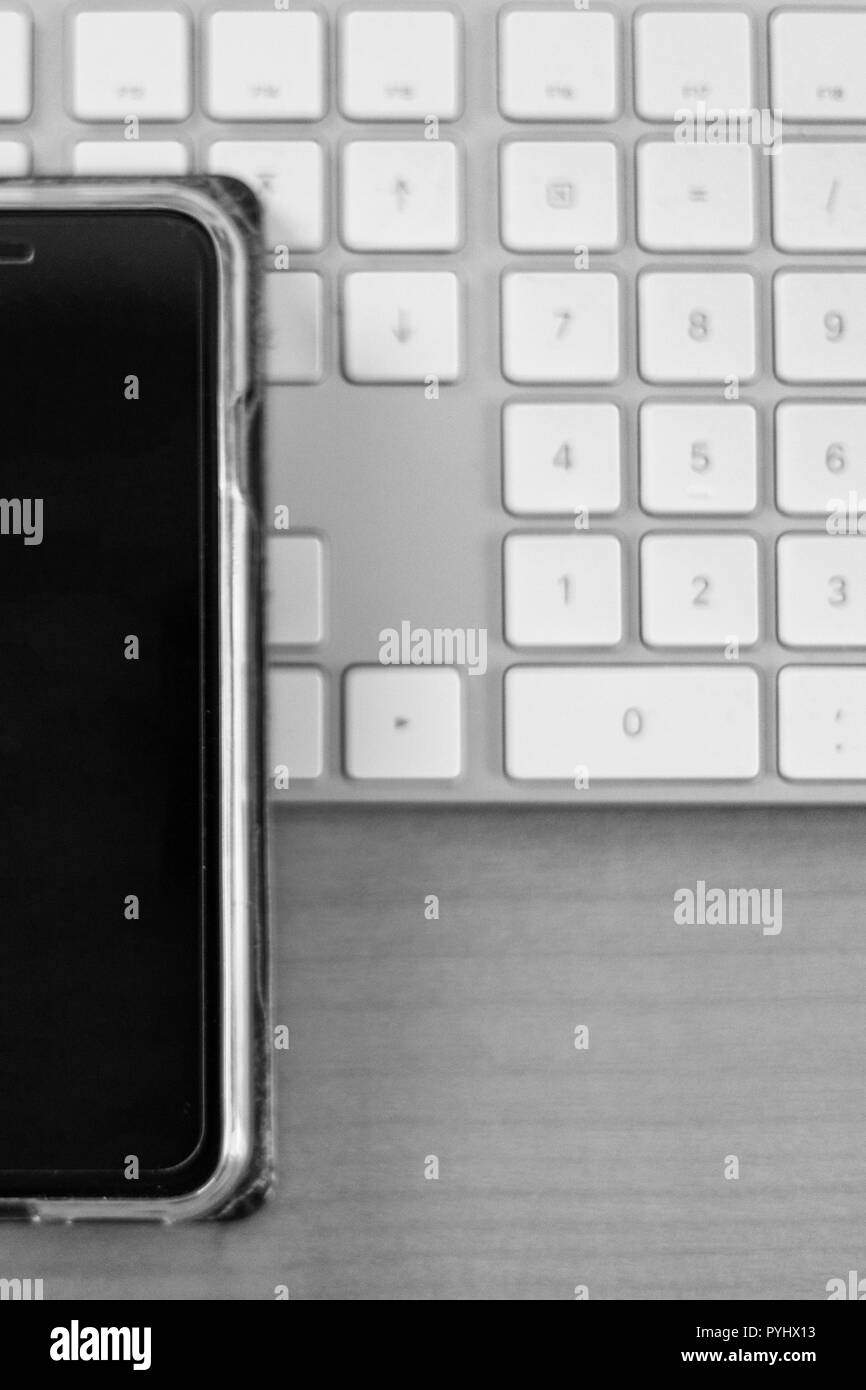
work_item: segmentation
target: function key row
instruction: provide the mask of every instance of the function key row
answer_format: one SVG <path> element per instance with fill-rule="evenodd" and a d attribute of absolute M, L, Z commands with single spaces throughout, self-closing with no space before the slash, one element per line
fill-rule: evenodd
<path fill-rule="evenodd" d="M 501 21 L 500 64 L 500 103 L 503 114 L 515 120 L 614 120 L 624 107 L 621 25 L 613 12 L 592 9 L 580 12 L 523 10 L 505 11 Z M 742 10 L 642 8 L 634 20 L 634 102 L 637 115 L 650 122 L 673 122 L 684 110 L 746 111 L 755 108 L 755 28 L 751 17 Z M 829 12 L 817 9 L 773 14 L 769 24 L 771 103 L 785 121 L 837 121 L 866 119 L 866 73 L 857 55 L 866 47 L 866 9 Z"/>
<path fill-rule="evenodd" d="M 329 108 L 326 23 L 320 12 L 293 6 L 289 9 L 253 10 L 221 9 L 211 13 L 202 22 L 202 74 L 200 102 L 207 115 L 218 121 L 317 121 Z M 121 121 L 133 116 L 146 120 L 177 122 L 190 117 L 196 100 L 194 30 L 187 12 L 170 8 L 140 10 L 81 10 L 68 20 L 71 115 L 84 122 Z M 396 120 L 455 119 L 460 111 L 460 39 L 457 15 L 445 10 L 411 11 L 350 11 L 341 19 L 338 87 L 341 112 L 350 120 Z M 17 11 L 0 14 L 0 120 L 21 121 L 31 113 L 33 95 L 33 24 L 29 15 Z"/>
<path fill-rule="evenodd" d="M 499 103 L 503 115 L 514 120 L 614 120 L 623 109 L 623 27 L 611 10 L 536 9 L 504 9 L 499 28 Z M 462 110 L 462 25 L 450 9 L 411 10 L 399 6 L 386 10 L 348 10 L 338 23 L 338 98 L 342 114 L 353 120 L 454 120 Z M 293 8 L 282 11 L 215 10 L 203 20 L 203 107 L 214 120 L 318 120 L 327 112 L 327 29 L 320 12 Z M 158 121 L 184 121 L 194 105 L 194 33 L 186 11 L 170 9 L 82 10 L 69 19 L 72 115 L 84 121 L 121 120 L 131 115 Z M 649 121 L 672 121 L 678 112 L 701 103 L 712 109 L 741 110 L 755 107 L 754 23 L 741 9 L 643 9 L 634 21 L 635 107 Z M 866 72 L 859 57 L 866 48 L 866 10 L 816 9 L 776 12 L 770 19 L 771 100 L 788 121 L 866 120 Z M 0 120 L 26 120 L 32 106 L 32 19 L 22 11 L 0 14 Z"/>
<path fill-rule="evenodd" d="M 515 781 L 567 781 L 581 794 L 599 782 L 748 781 L 758 777 L 762 767 L 763 696 L 758 673 L 747 667 L 686 665 L 554 666 L 513 666 L 504 676 L 505 773 Z M 343 767 L 350 779 L 388 781 L 453 781 L 465 773 L 465 683 L 453 668 L 401 669 L 361 666 L 348 669 L 343 680 Z M 866 781 L 866 670 L 855 666 L 791 666 L 780 670 L 777 685 L 778 769 L 784 779 L 807 781 Z M 332 758 L 326 709 L 326 680 L 318 669 L 278 667 L 270 672 L 268 779 L 274 791 L 290 791 L 296 782 L 320 779 Z"/>
<path fill-rule="evenodd" d="M 506 379 L 519 385 L 616 383 L 624 369 L 624 325 L 630 294 L 616 272 L 512 272 L 502 276 L 502 368 Z M 729 385 L 753 381 L 760 373 L 758 284 L 747 271 L 644 271 L 637 278 L 638 371 L 647 383 Z M 341 282 L 342 364 L 348 379 L 360 383 L 449 383 L 458 380 L 464 370 L 463 286 L 455 273 L 436 271 L 360 271 L 347 274 Z M 773 282 L 774 321 L 772 335 L 776 376 L 792 384 L 861 383 L 866 377 L 866 271 L 778 271 Z M 324 372 L 324 288 L 320 274 L 301 271 L 266 276 L 268 335 L 266 377 L 272 383 L 316 382 Z"/>

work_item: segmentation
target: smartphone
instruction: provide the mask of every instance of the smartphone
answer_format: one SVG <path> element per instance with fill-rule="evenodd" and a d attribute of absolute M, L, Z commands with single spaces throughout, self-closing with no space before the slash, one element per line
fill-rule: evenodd
<path fill-rule="evenodd" d="M 258 231 L 256 202 L 239 182 L 217 181 L 40 181 L 0 184 L 0 375 L 3 403 L 0 526 L 0 1214 L 41 1219 L 204 1217 L 239 1211 L 257 1201 L 269 1183 L 259 732 L 260 651 L 256 475 L 257 399 L 254 353 Z"/>

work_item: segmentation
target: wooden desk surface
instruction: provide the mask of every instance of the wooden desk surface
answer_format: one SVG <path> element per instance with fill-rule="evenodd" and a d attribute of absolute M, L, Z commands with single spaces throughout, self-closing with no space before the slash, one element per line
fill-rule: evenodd
<path fill-rule="evenodd" d="M 863 815 L 847 812 L 279 811 L 272 826 L 275 1018 L 291 1026 L 291 1050 L 277 1056 L 279 1185 L 267 1207 L 248 1221 L 183 1229 L 2 1227 L 3 1273 L 44 1278 L 46 1297 L 269 1299 L 285 1283 L 295 1299 L 571 1299 L 581 1283 L 593 1299 L 824 1298 L 827 1279 L 866 1268 L 866 1128 L 863 1075 L 866 1038 L 866 863 Z M 782 888 L 783 930 L 773 937 L 754 927 L 677 926 L 672 894 L 700 879 L 713 886 Z M 428 894 L 440 897 L 440 920 L 424 920 Z M 589 1025 L 589 1049 L 575 1050 L 574 1028 Z M 724 1180 L 725 1158 L 739 1157 L 740 1179 Z M 429 1155 L 439 1158 L 439 1180 L 423 1176 Z"/>

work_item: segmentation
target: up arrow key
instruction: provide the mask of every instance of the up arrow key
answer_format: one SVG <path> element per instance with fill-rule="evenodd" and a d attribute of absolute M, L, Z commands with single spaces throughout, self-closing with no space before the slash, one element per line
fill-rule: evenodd
<path fill-rule="evenodd" d="M 401 310 L 398 315 L 396 324 L 393 329 L 394 337 L 402 344 L 408 343 L 412 336 L 412 326 L 409 318 L 405 311 Z"/>

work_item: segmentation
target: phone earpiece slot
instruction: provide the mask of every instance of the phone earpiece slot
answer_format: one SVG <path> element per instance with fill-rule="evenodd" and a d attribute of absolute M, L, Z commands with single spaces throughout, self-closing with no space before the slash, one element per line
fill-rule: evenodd
<path fill-rule="evenodd" d="M 33 245 L 22 243 L 0 242 L 0 264 L 31 264 L 35 258 L 35 249 Z"/>

